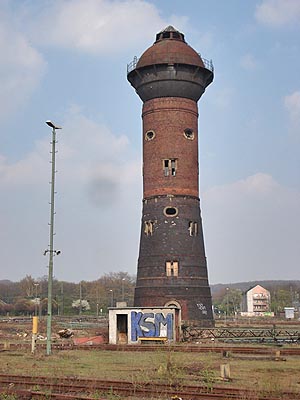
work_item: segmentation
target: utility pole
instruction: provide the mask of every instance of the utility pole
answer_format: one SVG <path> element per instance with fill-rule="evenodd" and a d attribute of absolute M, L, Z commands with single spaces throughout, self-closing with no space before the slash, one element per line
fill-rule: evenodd
<path fill-rule="evenodd" d="M 112 289 L 109 290 L 109 291 L 111 294 L 111 307 L 113 307 L 114 301 L 114 294 Z"/>
<path fill-rule="evenodd" d="M 79 307 L 79 315 L 83 314 L 82 313 L 82 283 L 80 280 L 79 287 L 80 302 Z"/>
<path fill-rule="evenodd" d="M 56 130 L 61 128 L 50 121 L 46 121 L 46 124 L 52 128 L 51 155 L 51 162 L 52 166 L 51 171 L 51 183 L 50 217 L 49 249 L 44 252 L 44 256 L 49 253 L 48 281 L 48 293 L 47 316 L 47 333 L 46 352 L 47 356 L 51 354 L 52 315 L 52 302 L 53 268 L 53 259 L 54 255 L 60 254 L 60 251 L 54 250 L 54 226 L 55 204 L 55 177 L 56 171 L 55 167 L 56 155 Z"/>
<path fill-rule="evenodd" d="M 228 296 L 229 289 L 227 286 L 226 291 L 226 312 L 227 320 L 229 319 L 229 303 L 228 299 L 229 301 Z M 227 321 L 225 322 L 227 323 Z"/>
<path fill-rule="evenodd" d="M 61 315 L 64 315 L 64 294 L 63 281 L 61 284 Z"/>
<path fill-rule="evenodd" d="M 125 299 L 125 295 L 124 284 L 125 278 L 122 278 L 122 301 L 123 303 Z"/>
<path fill-rule="evenodd" d="M 39 285 L 40 284 L 36 282 L 34 283 L 35 289 L 35 311 L 34 315 L 36 316 L 38 315 L 37 310 L 38 300 L 37 293 L 37 289 Z"/>

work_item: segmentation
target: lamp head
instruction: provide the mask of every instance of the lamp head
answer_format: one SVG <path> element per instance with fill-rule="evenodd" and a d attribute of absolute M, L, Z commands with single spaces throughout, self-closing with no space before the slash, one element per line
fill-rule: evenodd
<path fill-rule="evenodd" d="M 54 129 L 62 129 L 62 127 L 55 125 L 52 121 L 48 120 L 46 122 L 47 125 Z"/>

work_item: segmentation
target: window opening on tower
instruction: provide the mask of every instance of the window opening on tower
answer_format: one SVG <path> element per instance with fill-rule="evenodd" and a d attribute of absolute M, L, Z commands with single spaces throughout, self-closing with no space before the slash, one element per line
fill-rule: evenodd
<path fill-rule="evenodd" d="M 150 130 L 146 132 L 145 136 L 145 140 L 149 141 L 153 139 L 154 139 L 155 135 L 155 132 L 152 130 Z"/>
<path fill-rule="evenodd" d="M 178 209 L 174 207 L 165 207 L 164 212 L 165 215 L 169 217 L 172 217 L 177 216 L 178 212 Z"/>
<path fill-rule="evenodd" d="M 189 228 L 188 228 L 190 236 L 197 236 L 198 234 L 198 223 L 193 221 L 190 221 L 189 224 Z"/>
<path fill-rule="evenodd" d="M 194 138 L 194 133 L 192 129 L 188 128 L 184 130 L 184 135 L 186 139 L 193 140 Z"/>
<path fill-rule="evenodd" d="M 172 276 L 177 277 L 178 275 L 178 262 L 176 261 L 167 261 L 166 264 L 166 273 L 167 277 L 171 277 Z"/>
<path fill-rule="evenodd" d="M 177 160 L 175 159 L 165 159 L 164 158 L 163 163 L 164 176 L 176 176 L 177 168 Z"/>
<path fill-rule="evenodd" d="M 153 232 L 153 228 L 154 222 L 150 220 L 146 221 L 144 221 L 144 233 L 148 236 L 152 236 Z"/>

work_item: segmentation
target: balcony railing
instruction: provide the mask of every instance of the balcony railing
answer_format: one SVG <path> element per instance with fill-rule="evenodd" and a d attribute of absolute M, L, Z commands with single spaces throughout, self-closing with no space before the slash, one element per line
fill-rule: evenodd
<path fill-rule="evenodd" d="M 209 60 L 201 57 L 202 56 L 198 53 L 202 60 L 205 67 L 207 69 L 213 72 L 214 72 L 214 68 L 212 60 Z"/>
<path fill-rule="evenodd" d="M 139 58 L 136 57 L 136 55 L 133 59 L 133 61 L 131 63 L 127 64 L 127 74 L 128 74 L 133 70 L 135 69 L 138 62 Z"/>
<path fill-rule="evenodd" d="M 205 68 L 213 72 L 214 72 L 214 68 L 212 60 L 208 60 L 204 58 L 201 57 L 200 53 L 198 53 L 202 60 Z M 133 70 L 135 69 L 137 64 L 139 60 L 140 59 L 135 56 L 133 60 L 133 61 L 128 64 L 127 65 L 127 74 L 128 74 Z"/>

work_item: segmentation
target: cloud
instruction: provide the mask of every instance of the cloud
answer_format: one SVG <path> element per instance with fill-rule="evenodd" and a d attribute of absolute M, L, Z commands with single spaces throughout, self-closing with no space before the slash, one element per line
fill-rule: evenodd
<path fill-rule="evenodd" d="M 50 160 L 49 151 L 49 140 L 36 141 L 34 150 L 26 155 L 23 159 L 18 160 L 11 164 L 4 156 L 0 154 L 0 188 L 4 186 L 13 186 L 34 185 L 39 184 L 45 180 L 45 178 L 48 174 L 49 158 Z"/>
<path fill-rule="evenodd" d="M 141 163 L 140 158 L 131 149 L 127 135 L 117 135 L 106 126 L 87 117 L 79 107 L 72 106 L 62 121 L 62 129 L 57 134 L 56 190 L 55 205 L 56 212 L 55 221 L 55 246 L 62 250 L 62 255 L 55 260 L 57 267 L 54 274 L 61 279 L 73 280 L 88 279 L 95 279 L 109 270 L 114 271 L 122 269 L 135 273 L 136 255 L 138 247 L 139 221 L 140 215 L 139 208 L 141 197 L 139 190 L 141 186 L 140 177 Z M 37 277 L 44 275 L 47 269 L 42 266 L 48 261 L 41 256 L 47 245 L 49 235 L 48 225 L 50 189 L 48 183 L 50 175 L 50 142 L 51 131 L 45 125 L 45 137 L 36 143 L 32 151 L 16 162 L 12 162 L 0 155 L 0 222 L 5 228 L 0 232 L 2 264 L 7 266 L 6 278 L 17 279 L 29 273 Z"/>
<path fill-rule="evenodd" d="M 41 81 L 46 67 L 46 63 L 41 55 L 29 42 L 23 34 L 14 29 L 11 18 L 6 14 L 0 13 L 0 50 L 1 54 L 0 63 L 0 118 L 8 118 L 10 114 L 24 104 Z"/>
<path fill-rule="evenodd" d="M 248 53 L 249 54 L 245 54 L 241 59 L 240 63 L 242 67 L 246 70 L 251 71 L 255 70 L 258 68 L 259 64 L 257 60 L 252 54 Z"/>
<path fill-rule="evenodd" d="M 290 95 L 289 95 L 284 98 L 284 103 L 285 107 L 288 112 L 290 120 L 291 125 L 293 130 L 298 132 L 299 135 L 300 127 L 300 91 L 296 91 Z"/>
<path fill-rule="evenodd" d="M 278 27 L 294 25 L 300 25 L 300 4 L 299 0 L 263 0 L 256 8 L 255 16 L 257 21 L 265 25 L 273 27 Z"/>
<path fill-rule="evenodd" d="M 214 101 L 215 105 L 221 109 L 228 109 L 232 104 L 234 97 L 236 93 L 235 89 L 232 87 L 226 86 L 228 87 L 224 86 L 222 88 L 218 89 L 216 93 L 215 92 Z"/>
<path fill-rule="evenodd" d="M 56 164 L 59 171 L 61 184 L 85 185 L 89 188 L 94 185 L 98 186 L 101 182 L 108 187 L 110 182 L 112 188 L 121 181 L 127 184 L 134 182 L 139 170 L 135 167 L 136 161 L 130 161 L 131 156 L 128 137 L 124 135 L 116 135 L 106 126 L 90 119 L 83 114 L 79 106 L 71 106 L 64 120 L 62 130 L 57 131 L 57 151 Z M 36 141 L 32 151 L 12 164 L 0 153 L 0 185 L 15 186 L 26 184 L 39 185 L 49 176 L 50 147 L 49 142 L 50 136 L 45 135 L 44 139 Z"/>
<path fill-rule="evenodd" d="M 138 44 L 142 44 L 145 40 L 149 40 L 153 39 L 153 30 L 161 31 L 168 23 L 162 19 L 157 8 L 152 4 L 143 0 L 127 0 L 123 1 L 119 0 L 112 1 L 106 0 L 73 0 L 72 2 L 64 1 L 55 1 L 51 2 L 41 10 L 40 14 L 32 28 L 31 35 L 33 40 L 38 42 L 41 45 L 53 45 L 59 47 L 75 49 L 88 53 L 95 54 L 118 53 L 131 46 L 136 48 Z M 180 22 L 185 23 L 186 18 L 173 16 L 172 19 Z"/>
<path fill-rule="evenodd" d="M 228 185 L 215 187 L 204 193 L 202 203 L 207 256 L 211 281 L 215 283 L 220 282 L 233 282 L 260 279 L 294 279 L 298 277 L 298 268 L 300 257 L 300 251 L 298 241 L 298 233 L 300 222 L 299 206 L 300 202 L 300 192 L 280 185 L 271 175 L 259 173 Z"/>

